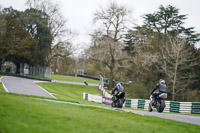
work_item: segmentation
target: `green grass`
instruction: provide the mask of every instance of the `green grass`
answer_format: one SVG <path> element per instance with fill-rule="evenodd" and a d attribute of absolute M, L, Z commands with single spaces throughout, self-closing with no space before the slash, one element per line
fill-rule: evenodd
<path fill-rule="evenodd" d="M 35 79 L 47 80 L 50 81 L 51 79 L 45 77 L 39 76 L 26 75 L 25 76 Z"/>
<path fill-rule="evenodd" d="M 29 96 L 21 95 L 17 94 L 7 93 L 3 90 L 2 84 L 0 84 L 0 133 L 38 133 L 42 132 L 55 133 L 53 132 L 60 133 L 66 132 L 69 133 L 103 133 L 101 132 L 110 133 L 128 133 L 132 132 L 149 133 L 158 133 L 162 132 L 167 133 L 175 133 L 179 132 L 184 133 L 196 133 L 200 131 L 200 126 L 196 125 L 178 122 L 170 120 L 147 116 L 138 115 L 136 114 L 118 111 L 114 111 L 92 107 L 85 107 L 79 106 L 60 103 L 54 103 L 35 99 L 37 96 Z M 100 105 L 102 106 L 104 105 L 82 100 L 83 92 L 99 95 L 101 94 L 97 87 L 89 86 L 75 85 L 56 83 L 36 83 L 55 95 L 59 100 L 70 101 L 81 103 Z"/>
<path fill-rule="evenodd" d="M 0 83 L 0 92 L 5 92 L 5 91 L 1 82 Z"/>
<path fill-rule="evenodd" d="M 198 133 L 200 129 L 200 126 L 178 122 L 170 120 L 147 116 L 144 116 L 136 114 L 118 111 L 114 111 L 92 107 L 84 107 L 78 106 L 59 103 L 54 103 L 43 101 L 20 95 L 15 95 L 7 93 L 0 92 L 0 133 L 40 133 L 44 132 L 53 133 L 61 133 L 65 132 L 70 133 L 127 133 L 135 132 L 144 133 L 161 133 L 159 132 L 168 133 L 175 133 L 179 132 L 184 133 Z"/>
<path fill-rule="evenodd" d="M 84 100 L 83 99 L 83 92 L 85 92 L 91 94 L 97 95 L 101 95 L 100 89 L 99 91 L 98 88 L 93 86 L 77 85 L 66 84 L 60 83 L 37 83 L 37 84 L 51 93 L 53 93 L 54 96 L 61 100 L 77 102 L 82 103 L 86 103 L 90 104 L 92 103 Z"/>
<path fill-rule="evenodd" d="M 68 76 L 60 75 L 52 75 L 52 80 L 68 81 L 75 82 L 79 82 L 83 83 L 85 81 L 89 83 L 92 83 L 99 84 L 99 82 L 100 81 L 91 79 L 79 77 Z"/>

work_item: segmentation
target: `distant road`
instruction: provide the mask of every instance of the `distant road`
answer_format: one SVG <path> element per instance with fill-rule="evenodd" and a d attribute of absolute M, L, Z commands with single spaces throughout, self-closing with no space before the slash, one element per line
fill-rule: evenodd
<path fill-rule="evenodd" d="M 52 94 L 48 92 L 44 89 L 35 84 L 35 82 L 39 82 L 41 81 L 35 80 L 22 78 L 9 76 L 5 76 L 4 78 L 3 76 L 1 80 L 3 84 L 6 91 L 9 92 L 20 94 L 30 95 L 46 97 L 55 98 L 57 98 L 52 95 Z"/>
<path fill-rule="evenodd" d="M 85 83 L 77 82 L 66 81 L 52 80 L 52 82 L 60 83 L 71 84 L 81 85 L 85 85 Z M 99 86 L 99 84 L 88 83 L 88 86 Z"/>

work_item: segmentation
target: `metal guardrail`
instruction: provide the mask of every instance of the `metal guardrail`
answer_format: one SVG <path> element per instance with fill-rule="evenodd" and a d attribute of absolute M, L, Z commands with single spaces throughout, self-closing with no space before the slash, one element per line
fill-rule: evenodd
<path fill-rule="evenodd" d="M 185 102 L 169 101 L 165 101 L 166 106 L 164 110 L 164 112 L 184 113 L 200 114 L 200 102 Z M 140 99 L 126 99 L 126 100 L 123 106 L 132 108 L 139 109 L 148 110 L 148 108 L 150 100 Z M 112 98 L 108 97 L 99 96 L 85 93 L 83 93 L 83 99 L 86 100 L 95 102 L 102 103 L 109 105 L 111 105 L 112 101 Z"/>

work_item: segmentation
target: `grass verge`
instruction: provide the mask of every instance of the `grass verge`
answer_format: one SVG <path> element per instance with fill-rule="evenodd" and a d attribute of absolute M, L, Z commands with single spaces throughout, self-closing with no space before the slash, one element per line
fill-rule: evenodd
<path fill-rule="evenodd" d="M 4 87 L 3 89 L 3 85 L 0 81 L 0 92 L 5 92 Z"/>
<path fill-rule="evenodd" d="M 83 83 L 85 81 L 89 83 L 92 83 L 99 84 L 99 82 L 100 81 L 91 79 L 80 77 L 67 76 L 61 75 L 52 75 L 52 80 L 68 81 L 75 82 L 79 82 Z"/>
<path fill-rule="evenodd" d="M 51 93 L 56 97 L 61 100 L 70 101 L 81 103 L 93 104 L 97 104 L 98 103 L 89 102 L 85 100 L 83 100 L 83 92 L 85 92 L 91 94 L 97 95 L 101 95 L 100 91 L 96 88 L 98 87 L 92 86 L 76 85 L 69 84 L 57 83 L 36 83 L 40 86 L 45 89 L 49 92 Z"/>
<path fill-rule="evenodd" d="M 153 117 L 137 115 L 138 114 L 129 113 L 118 111 L 107 110 L 93 107 L 84 107 L 78 106 L 59 103 L 53 103 L 39 100 L 19 95 L 13 95 L 8 93 L 0 92 L 0 132 L 3 133 L 33 133 L 38 132 L 36 133 L 46 132 L 50 133 L 52 132 L 61 133 L 65 132 L 70 133 L 79 133 L 77 132 L 86 133 L 122 133 L 120 132 L 127 133 L 133 132 L 148 133 L 158 133 L 162 132 L 167 133 L 175 133 L 179 132 L 184 133 L 198 133 L 200 129 L 200 126 L 184 123 Z"/>

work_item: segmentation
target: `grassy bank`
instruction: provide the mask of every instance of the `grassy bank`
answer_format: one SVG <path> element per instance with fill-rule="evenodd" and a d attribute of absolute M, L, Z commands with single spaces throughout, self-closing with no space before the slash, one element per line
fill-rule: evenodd
<path fill-rule="evenodd" d="M 98 88 L 93 86 L 77 85 L 66 84 L 58 83 L 37 83 L 37 84 L 45 89 L 51 93 L 56 97 L 61 100 L 77 102 L 82 103 L 95 104 L 97 103 L 93 103 L 83 100 L 83 92 L 85 92 L 91 94 L 97 95 L 101 95 L 101 92 L 97 89 Z"/>
<path fill-rule="evenodd" d="M 0 92 L 5 92 L 5 91 L 1 82 L 0 83 Z"/>
<path fill-rule="evenodd" d="M 184 133 L 196 133 L 200 131 L 200 126 L 178 122 L 173 121 L 169 120 L 146 116 L 143 116 L 131 113 L 101 109 L 93 107 L 84 107 L 78 106 L 59 103 L 53 103 L 39 100 L 19 95 L 13 95 L 8 93 L 0 92 L 0 133 L 28 133 L 35 132 L 39 133 L 42 132 L 55 133 L 53 132 L 60 133 L 66 132 L 69 133 L 75 133 L 79 132 L 84 133 L 103 133 L 101 132 L 109 133 L 128 133 L 132 132 L 149 133 L 158 133 L 162 132 L 167 133 L 175 133 L 179 132 Z"/>
<path fill-rule="evenodd" d="M 52 75 L 52 80 L 68 81 L 75 82 L 79 82 L 83 83 L 85 81 L 89 83 L 92 83 L 99 84 L 99 82 L 100 81 L 91 79 L 80 77 L 67 76 L 61 75 Z"/>
<path fill-rule="evenodd" d="M 162 132 L 167 133 L 175 133 L 179 132 L 184 133 L 198 133 L 200 129 L 200 126 L 195 125 L 191 124 L 183 123 L 170 120 L 147 116 L 124 112 L 104 109 L 93 107 L 86 107 L 80 106 L 61 103 L 55 103 L 47 101 L 38 100 L 36 96 L 29 96 L 7 93 L 3 90 L 1 82 L 0 84 L 0 133 L 41 133 L 45 132 L 52 133 L 61 133 L 65 132 L 70 133 L 103 133 L 101 132 L 110 133 L 128 133 L 132 132 L 149 133 L 158 133 Z M 83 92 L 99 95 L 101 94 L 99 90 L 95 87 L 91 86 L 86 86 L 65 84 L 57 83 L 37 83 L 39 85 L 55 95 L 59 100 L 98 105 L 103 105 L 95 103 L 86 101 L 82 99 Z"/>

